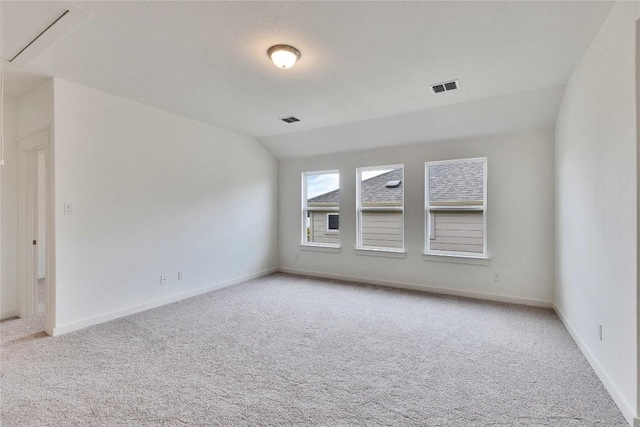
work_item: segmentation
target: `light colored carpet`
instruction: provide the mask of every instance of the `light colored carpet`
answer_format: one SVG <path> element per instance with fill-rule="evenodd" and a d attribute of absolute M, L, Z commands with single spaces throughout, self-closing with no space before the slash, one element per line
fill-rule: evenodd
<path fill-rule="evenodd" d="M 323 426 L 625 426 L 625 420 L 552 310 L 486 302 L 277 274 L 55 338 L 44 337 L 21 320 L 2 323 L 1 408 L 2 426 Z"/>

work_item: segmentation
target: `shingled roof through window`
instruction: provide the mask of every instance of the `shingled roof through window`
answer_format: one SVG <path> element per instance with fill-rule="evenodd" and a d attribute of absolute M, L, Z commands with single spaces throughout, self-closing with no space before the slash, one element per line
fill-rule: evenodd
<path fill-rule="evenodd" d="M 362 181 L 361 186 L 361 191 L 362 203 L 396 203 L 401 204 L 403 201 L 403 168 L 398 168 Z M 397 187 L 388 188 L 386 184 L 390 181 L 401 181 Z"/>
<path fill-rule="evenodd" d="M 471 201 L 482 200 L 484 196 L 484 163 L 480 161 L 469 161 L 431 165 L 429 169 L 429 190 L 431 202 L 446 201 Z M 386 186 L 389 181 L 403 180 L 403 169 L 399 168 L 362 181 L 361 188 L 363 203 L 403 203 L 403 181 L 398 187 L 390 188 Z M 308 199 L 308 204 L 320 204 L 339 203 L 339 189 Z"/>
<path fill-rule="evenodd" d="M 466 161 L 464 162 L 444 163 L 440 164 L 430 165 L 429 170 L 429 194 L 431 202 L 458 201 L 475 201 L 482 200 L 484 196 L 484 161 Z"/>
<path fill-rule="evenodd" d="M 361 188 L 363 203 L 397 203 L 399 204 L 403 202 L 403 169 L 399 168 L 362 181 Z M 319 195 L 308 200 L 308 204 L 339 203 L 339 189 Z M 387 182 L 400 179 L 401 183 L 397 187 L 387 188 Z"/>

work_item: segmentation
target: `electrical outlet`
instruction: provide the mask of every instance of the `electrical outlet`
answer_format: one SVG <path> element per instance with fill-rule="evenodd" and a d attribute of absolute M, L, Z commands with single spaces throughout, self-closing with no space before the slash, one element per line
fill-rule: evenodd
<path fill-rule="evenodd" d="M 183 280 L 183 272 L 179 271 L 177 277 L 179 281 Z"/>
<path fill-rule="evenodd" d="M 161 275 L 161 285 L 167 285 L 168 283 L 168 276 L 166 275 Z"/>
<path fill-rule="evenodd" d="M 493 280 L 497 282 L 500 281 L 500 274 L 497 272 L 493 272 Z"/>
<path fill-rule="evenodd" d="M 603 341 L 603 326 L 602 324 L 598 323 L 598 335 L 599 341 Z"/>

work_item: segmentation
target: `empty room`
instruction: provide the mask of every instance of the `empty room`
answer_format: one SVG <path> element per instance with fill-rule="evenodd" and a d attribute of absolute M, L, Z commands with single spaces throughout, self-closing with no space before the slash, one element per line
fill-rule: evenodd
<path fill-rule="evenodd" d="M 8 426 L 640 426 L 638 158 L 640 71 L 640 1 L 10 1 L 0 0 L 2 103 L 0 186 L 0 425 Z"/>

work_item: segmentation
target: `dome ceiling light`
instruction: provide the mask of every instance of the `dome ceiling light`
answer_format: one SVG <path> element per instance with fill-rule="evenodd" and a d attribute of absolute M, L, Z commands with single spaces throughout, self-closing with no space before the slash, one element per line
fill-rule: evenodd
<path fill-rule="evenodd" d="M 300 57 L 300 52 L 295 48 L 291 46 L 287 45 L 276 45 L 271 47 L 268 51 L 268 55 L 271 59 L 274 64 L 279 68 L 287 69 L 292 67 Z"/>

